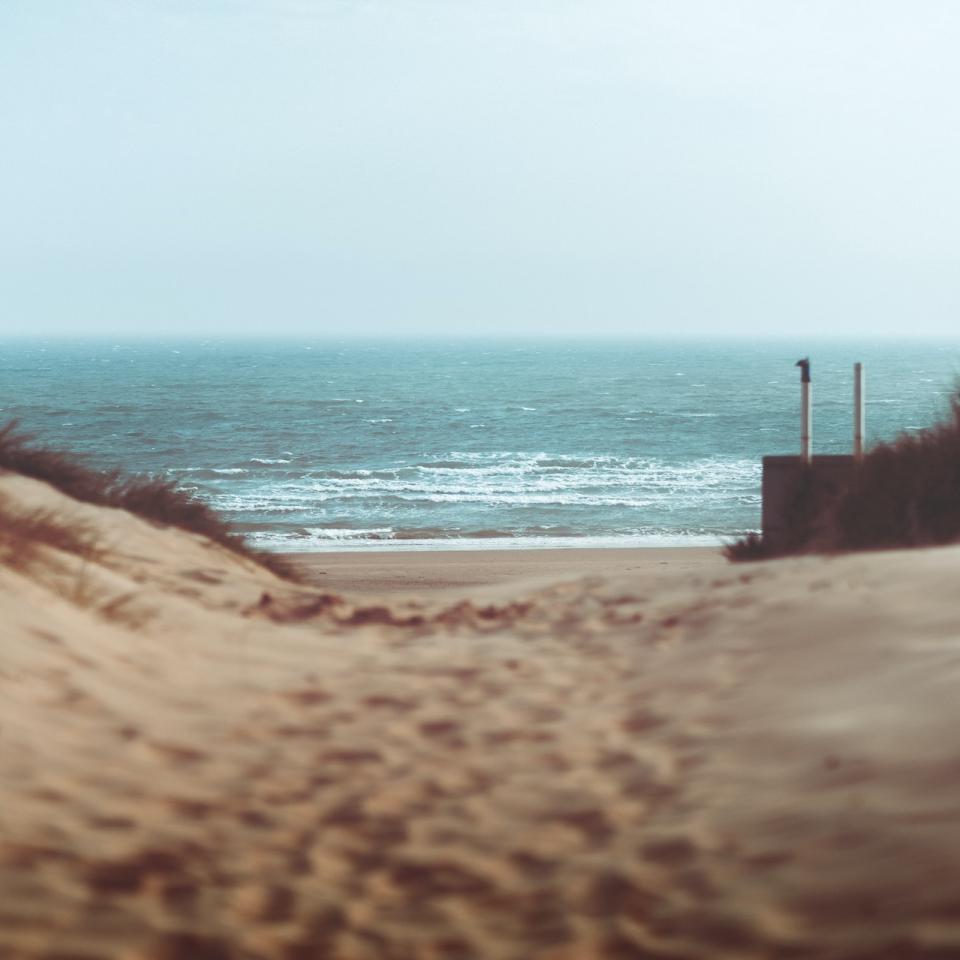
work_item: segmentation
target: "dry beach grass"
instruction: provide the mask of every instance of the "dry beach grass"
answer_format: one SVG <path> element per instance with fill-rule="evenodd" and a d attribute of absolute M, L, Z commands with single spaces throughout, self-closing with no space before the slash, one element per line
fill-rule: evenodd
<path fill-rule="evenodd" d="M 0 471 L 9 471 L 46 482 L 73 499 L 92 504 L 125 510 L 154 523 L 175 527 L 198 534 L 233 551 L 249 557 L 285 576 L 290 574 L 284 562 L 274 555 L 250 549 L 241 537 L 202 499 L 176 482 L 162 477 L 128 475 L 117 469 L 102 470 L 89 466 L 76 454 L 37 444 L 34 436 L 19 429 L 15 420 L 0 427 Z"/>
<path fill-rule="evenodd" d="M 598 960 L 602 958 L 823 958 L 851 960 L 960 957 L 960 768 L 954 735 L 960 720 L 960 619 L 955 598 L 960 548 L 793 560 L 707 571 L 578 578 L 476 598 L 353 597 L 292 584 L 206 537 L 70 498 L 35 478 L 0 476 L 4 516 L 40 517 L 84 536 L 46 534 L 26 566 L 8 549 L 0 554 L 0 957 L 29 960 L 395 958 Z"/>
<path fill-rule="evenodd" d="M 726 553 L 731 560 L 753 560 L 782 555 L 925 546 L 952 543 L 960 539 L 960 390 L 954 390 L 947 415 L 928 428 L 899 435 L 893 441 L 875 444 L 852 473 L 848 482 L 837 491 L 814 472 L 798 475 L 788 498 L 789 502 L 783 517 L 784 527 L 775 550 L 757 534 L 750 534 L 727 547 Z"/>

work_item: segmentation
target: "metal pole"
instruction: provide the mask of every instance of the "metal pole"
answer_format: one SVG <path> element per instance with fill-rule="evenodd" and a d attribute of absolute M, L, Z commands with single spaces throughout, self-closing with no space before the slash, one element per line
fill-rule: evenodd
<path fill-rule="evenodd" d="M 854 424 L 853 455 L 857 462 L 862 461 L 864 449 L 865 421 L 865 413 L 864 372 L 862 363 L 858 362 L 854 364 Z"/>
<path fill-rule="evenodd" d="M 807 357 L 797 362 L 797 366 L 801 367 L 801 449 L 800 458 L 802 463 L 809 464 L 813 461 L 811 448 L 812 438 L 812 420 L 810 362 Z"/>

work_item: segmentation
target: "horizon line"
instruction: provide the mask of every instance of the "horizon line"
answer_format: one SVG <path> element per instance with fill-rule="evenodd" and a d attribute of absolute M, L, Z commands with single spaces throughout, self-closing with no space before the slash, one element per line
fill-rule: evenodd
<path fill-rule="evenodd" d="M 356 334 L 250 333 L 228 334 L 202 333 L 122 333 L 111 332 L 81 333 L 0 333 L 0 342 L 97 341 L 132 342 L 314 342 L 342 343 L 371 342 L 411 343 L 416 342 L 453 343 L 514 342 L 521 343 L 604 342 L 745 342 L 762 343 L 810 341 L 843 342 L 895 341 L 960 343 L 960 333 L 913 333 L 905 334 L 825 333 L 755 334 L 741 333 L 719 334 L 595 334 L 521 334 L 501 333 L 479 334 Z"/>

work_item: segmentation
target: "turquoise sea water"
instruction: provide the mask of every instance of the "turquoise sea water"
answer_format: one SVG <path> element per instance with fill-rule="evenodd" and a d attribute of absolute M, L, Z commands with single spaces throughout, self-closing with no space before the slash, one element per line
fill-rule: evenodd
<path fill-rule="evenodd" d="M 0 340 L 0 420 L 15 418 L 46 442 L 85 453 L 96 464 L 170 475 L 195 488 L 262 547 L 301 550 L 365 548 L 711 543 L 759 527 L 761 455 L 797 452 L 799 384 L 794 362 L 805 353 L 813 357 L 815 452 L 840 453 L 850 450 L 852 362 L 866 363 L 868 441 L 924 426 L 941 413 L 960 367 L 960 342 L 558 342 L 112 341 Z"/>

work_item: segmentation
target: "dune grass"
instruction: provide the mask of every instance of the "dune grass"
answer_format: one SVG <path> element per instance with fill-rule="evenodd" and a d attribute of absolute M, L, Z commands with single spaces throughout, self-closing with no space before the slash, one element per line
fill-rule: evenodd
<path fill-rule="evenodd" d="M 16 570 L 28 570 L 38 557 L 40 548 L 45 546 L 87 559 L 95 559 L 100 551 L 94 533 L 82 524 L 75 522 L 46 510 L 21 511 L 5 497 L 0 497 L 0 564 Z"/>
<path fill-rule="evenodd" d="M 879 445 L 870 452 L 848 486 L 830 507 L 827 517 L 835 549 L 856 549 L 945 544 L 960 540 L 960 392 L 959 388 L 951 398 L 949 415 L 940 422 L 915 434 L 904 434 L 891 443 Z"/>
<path fill-rule="evenodd" d="M 876 445 L 853 472 L 847 484 L 829 496 L 817 489 L 814 476 L 801 474 L 791 494 L 791 505 L 786 517 L 784 537 L 775 553 L 755 533 L 726 546 L 727 558 L 737 561 L 805 553 L 822 553 L 941 545 L 960 541 L 960 386 L 956 387 L 946 416 L 940 421 L 915 433 L 903 433 L 892 441 Z"/>
<path fill-rule="evenodd" d="M 123 509 L 160 526 L 171 526 L 198 534 L 270 569 L 275 573 L 289 579 L 294 578 L 290 568 L 280 557 L 251 548 L 215 510 L 192 491 L 185 489 L 176 482 L 161 477 L 128 475 L 118 470 L 98 470 L 89 466 L 77 455 L 39 445 L 33 435 L 21 431 L 13 420 L 0 428 L 0 471 L 9 471 L 46 482 L 74 499 L 96 505 Z M 47 517 L 47 527 L 55 527 L 55 518 Z"/>

